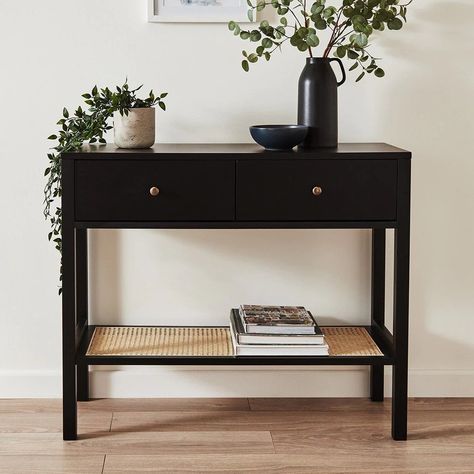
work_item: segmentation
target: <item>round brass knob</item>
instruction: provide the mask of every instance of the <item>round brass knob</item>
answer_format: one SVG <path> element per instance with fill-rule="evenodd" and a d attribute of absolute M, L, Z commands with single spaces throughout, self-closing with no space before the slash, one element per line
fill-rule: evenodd
<path fill-rule="evenodd" d="M 321 195 L 323 191 L 321 187 L 317 186 L 314 186 L 312 190 L 312 194 L 315 196 L 319 196 Z"/>
<path fill-rule="evenodd" d="M 154 197 L 159 195 L 160 191 L 158 187 L 151 187 L 149 192 L 151 196 L 153 196 Z"/>

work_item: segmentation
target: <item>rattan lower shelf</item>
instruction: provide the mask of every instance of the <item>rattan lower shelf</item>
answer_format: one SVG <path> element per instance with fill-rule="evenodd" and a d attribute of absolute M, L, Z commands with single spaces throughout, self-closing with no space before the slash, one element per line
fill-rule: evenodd
<path fill-rule="evenodd" d="M 234 357 L 234 351 L 229 329 L 225 327 L 152 327 L 111 326 L 107 327 L 96 327 L 85 356 L 104 357 L 116 356 L 121 357 L 133 356 L 150 357 Z M 329 349 L 329 356 L 371 357 L 384 355 L 370 335 L 364 327 L 322 327 Z"/>

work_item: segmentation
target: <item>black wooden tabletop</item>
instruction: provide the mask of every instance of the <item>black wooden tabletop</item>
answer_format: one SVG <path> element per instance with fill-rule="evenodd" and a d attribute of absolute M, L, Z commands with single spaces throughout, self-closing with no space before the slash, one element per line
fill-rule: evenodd
<path fill-rule="evenodd" d="M 169 159 L 178 158 L 182 159 L 183 155 L 190 155 L 190 157 L 209 157 L 235 159 L 254 159 L 258 156 L 259 160 L 265 158 L 274 159 L 323 159 L 327 158 L 336 159 L 411 159 L 411 153 L 400 148 L 383 143 L 340 143 L 337 148 L 310 150 L 268 151 L 255 144 L 167 144 L 159 143 L 148 149 L 119 149 L 114 144 L 98 145 L 85 145 L 80 151 L 63 154 L 63 159 L 88 159 L 92 157 L 122 159 L 138 156 L 142 159 L 150 159 L 165 158 Z"/>

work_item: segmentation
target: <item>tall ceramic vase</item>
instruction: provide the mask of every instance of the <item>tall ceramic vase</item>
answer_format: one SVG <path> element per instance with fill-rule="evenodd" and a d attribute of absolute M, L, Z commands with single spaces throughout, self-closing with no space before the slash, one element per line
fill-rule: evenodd
<path fill-rule="evenodd" d="M 128 115 L 121 115 L 118 111 L 114 112 L 114 143 L 120 148 L 134 149 L 135 148 L 148 148 L 154 145 L 155 139 L 155 109 L 152 107 L 148 108 L 130 108 Z"/>
<path fill-rule="evenodd" d="M 338 143 L 338 115 L 337 88 L 345 82 L 346 77 L 343 65 L 339 58 L 307 58 L 306 63 L 299 80 L 298 89 L 298 124 L 309 126 L 307 137 L 300 147 L 308 149 L 327 147 L 336 147 Z M 342 78 L 338 83 L 331 65 L 335 60 L 341 68 Z"/>

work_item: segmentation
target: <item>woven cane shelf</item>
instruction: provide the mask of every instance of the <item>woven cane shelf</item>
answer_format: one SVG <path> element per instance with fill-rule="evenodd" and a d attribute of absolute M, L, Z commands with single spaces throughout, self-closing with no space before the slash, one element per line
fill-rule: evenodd
<path fill-rule="evenodd" d="M 96 327 L 87 352 L 87 356 L 165 356 L 226 357 L 233 356 L 233 347 L 228 328 L 220 327 Z"/>
<path fill-rule="evenodd" d="M 90 342 L 86 355 L 91 356 L 152 356 L 175 357 L 234 357 L 234 352 L 229 329 L 225 327 L 96 327 Z M 322 329 L 329 347 L 330 356 L 384 356 L 366 329 L 362 327 L 323 327 Z"/>

